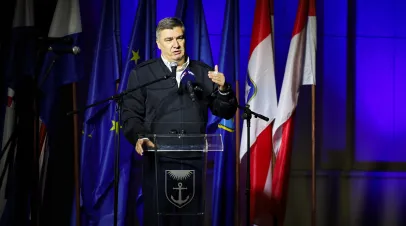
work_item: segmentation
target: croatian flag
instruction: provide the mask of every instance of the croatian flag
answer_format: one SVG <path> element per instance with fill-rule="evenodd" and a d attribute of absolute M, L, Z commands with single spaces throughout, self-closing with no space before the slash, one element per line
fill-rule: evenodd
<path fill-rule="evenodd" d="M 273 142 L 276 159 L 273 176 L 272 187 L 272 198 L 277 204 L 278 223 L 283 224 L 286 207 L 286 201 L 288 189 L 289 174 L 292 148 L 294 117 L 296 107 L 299 95 L 299 90 L 301 85 L 314 85 L 315 83 L 316 37 L 316 23 L 315 0 L 300 0 L 297 13 L 288 55 L 278 108 L 278 110 L 273 130 Z"/>
<path fill-rule="evenodd" d="M 274 69 L 274 57 L 271 16 L 271 2 L 268 0 L 257 0 L 254 19 L 248 67 L 248 73 L 246 89 L 246 98 L 251 110 L 269 118 L 269 122 L 261 119 L 253 117 L 251 121 L 250 138 L 250 173 L 251 177 L 250 210 L 250 222 L 259 225 L 270 225 L 271 221 L 271 193 L 272 171 L 271 165 L 272 157 L 272 122 L 276 115 L 277 103 Z M 240 159 L 242 163 L 246 162 L 247 154 L 247 123 L 245 120 L 241 138 Z M 241 172 L 246 171 L 242 167 Z"/>

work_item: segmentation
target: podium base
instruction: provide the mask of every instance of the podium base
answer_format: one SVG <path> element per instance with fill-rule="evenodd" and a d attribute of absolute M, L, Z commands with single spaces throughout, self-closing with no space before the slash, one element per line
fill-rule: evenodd
<path fill-rule="evenodd" d="M 145 152 L 143 159 L 143 181 L 144 215 L 144 225 L 159 226 L 204 226 L 205 216 L 204 183 L 204 177 L 203 173 L 205 162 L 204 154 L 200 153 L 196 157 L 197 151 L 194 157 L 190 157 L 190 153 L 182 153 L 178 152 L 175 158 L 172 153 L 166 156 L 164 151 L 159 153 L 153 152 Z"/>

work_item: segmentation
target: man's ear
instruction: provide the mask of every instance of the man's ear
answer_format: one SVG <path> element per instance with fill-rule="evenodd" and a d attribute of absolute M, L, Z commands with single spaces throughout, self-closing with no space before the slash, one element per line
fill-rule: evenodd
<path fill-rule="evenodd" d="M 161 50 L 161 47 L 159 42 L 157 38 L 156 42 L 158 49 Z"/>

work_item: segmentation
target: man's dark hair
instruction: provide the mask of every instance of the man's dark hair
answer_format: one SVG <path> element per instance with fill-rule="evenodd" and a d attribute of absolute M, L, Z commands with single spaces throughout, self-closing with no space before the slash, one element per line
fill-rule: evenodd
<path fill-rule="evenodd" d="M 158 39 L 161 31 L 167 29 L 173 29 L 176 27 L 181 27 L 182 31 L 185 32 L 185 28 L 183 22 L 179 19 L 175 17 L 169 17 L 165 18 L 160 21 L 159 22 L 156 31 L 156 39 Z"/>

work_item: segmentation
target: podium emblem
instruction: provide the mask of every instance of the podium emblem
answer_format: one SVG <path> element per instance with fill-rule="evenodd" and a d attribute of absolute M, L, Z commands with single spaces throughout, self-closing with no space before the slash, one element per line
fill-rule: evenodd
<path fill-rule="evenodd" d="M 192 201 L 195 193 L 195 170 L 165 170 L 165 193 L 168 201 L 178 208 L 182 208 Z"/>

